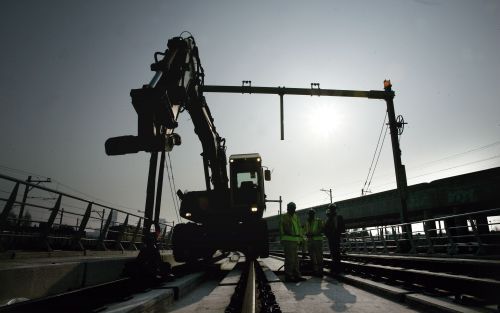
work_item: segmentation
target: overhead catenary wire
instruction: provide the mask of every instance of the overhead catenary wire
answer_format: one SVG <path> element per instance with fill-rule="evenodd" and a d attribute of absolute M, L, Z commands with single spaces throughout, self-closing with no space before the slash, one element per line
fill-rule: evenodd
<path fill-rule="evenodd" d="M 486 149 L 500 144 L 500 140 L 492 143 L 475 148 L 470 149 L 463 152 L 458 153 L 439 159 L 435 160 L 424 163 L 411 168 L 418 168 L 425 167 L 431 164 L 437 163 L 442 161 L 454 158 L 459 157 L 468 153 L 474 152 Z"/>
<path fill-rule="evenodd" d="M 50 183 L 56 184 L 55 188 L 58 192 L 61 186 L 77 194 L 82 195 L 93 200 L 119 208 L 130 210 L 132 213 L 138 210 L 123 205 L 114 203 L 98 198 L 86 193 L 80 191 L 53 178 L 50 178 L 51 179 Z M 27 171 L 21 170 L 14 168 L 2 165 L 0 165 L 0 168 L 7 169 L 8 171 L 20 173 L 24 175 L 29 175 L 36 176 L 40 178 L 44 178 L 49 179 L 47 176 Z M 50 194 L 54 194 L 55 193 L 46 191 Z"/>
<path fill-rule="evenodd" d="M 177 189 L 176 185 L 175 184 L 175 179 L 173 170 L 172 165 L 172 161 L 170 155 L 170 153 L 168 153 L 167 156 L 168 156 L 170 171 L 172 178 L 172 182 L 174 194 Z M 177 209 L 178 208 L 180 207 L 179 202 L 179 201 L 178 197 L 174 197 L 174 201 L 176 205 Z"/>
<path fill-rule="evenodd" d="M 167 170 L 167 174 L 172 200 L 174 206 L 174 210 L 177 220 L 179 223 L 181 222 L 179 212 L 179 207 L 175 194 L 175 183 L 172 166 L 172 162 L 170 157 L 170 153 L 167 153 L 168 157 L 168 165 L 166 162 L 165 167 Z"/>
<path fill-rule="evenodd" d="M 436 160 L 434 160 L 417 165 L 408 167 L 410 169 L 416 169 L 428 167 L 429 165 L 440 162 L 442 161 L 459 157 L 463 155 L 493 147 L 500 144 L 500 141 L 496 141 L 491 143 L 477 147 L 469 149 L 465 151 L 447 156 Z M 408 180 L 415 179 L 424 176 L 430 175 L 448 170 L 470 165 L 495 159 L 500 158 L 500 155 L 493 155 L 493 156 L 461 164 L 455 166 L 437 170 L 426 173 L 408 177 Z M 355 196 L 357 192 L 353 191 L 342 193 L 337 194 L 337 197 Z M 372 185 L 372 187 L 382 188 L 382 187 L 394 184 L 394 182 L 388 182 L 375 185 Z M 355 185 L 360 183 L 360 180 L 354 180 L 342 184 L 343 186 L 350 185 Z M 378 175 L 377 178 L 391 177 L 393 174 L 385 173 L 387 174 Z M 314 192 L 311 192 L 301 198 L 303 198 Z"/>
<path fill-rule="evenodd" d="M 474 164 L 491 160 L 495 159 L 500 158 L 500 154 L 498 155 L 497 155 L 486 158 L 479 160 L 473 161 L 458 165 L 442 169 L 431 172 L 410 177 L 409 179 L 412 179 L 420 177 L 429 175 L 440 172 L 448 170 L 457 168 Z"/>
<path fill-rule="evenodd" d="M 465 163 L 450 167 L 437 170 L 426 173 L 408 177 L 408 180 L 416 179 L 417 178 L 430 175 L 441 172 L 466 166 L 475 164 L 500 158 L 500 153 L 499 155 L 495 155 L 490 157 L 478 160 Z M 382 187 L 394 184 L 394 182 L 388 182 L 390 183 L 379 184 L 381 185 L 376 185 L 376 187 Z M 435 178 L 438 179 L 442 179 L 440 178 Z"/>
<path fill-rule="evenodd" d="M 382 124 L 377 143 L 372 159 L 371 163 L 369 167 L 368 173 L 363 186 L 363 190 L 365 190 L 367 189 L 367 185 L 370 174 L 372 171 L 372 167 L 374 163 L 375 157 L 376 159 L 377 152 L 379 148 L 380 141 L 384 127 L 385 125 L 386 127 L 386 121 L 388 114 L 387 110 Z M 384 141 L 385 139 L 385 134 L 384 136 Z M 371 176 L 373 179 L 373 174 Z M 378 163 L 378 159 L 377 157 L 377 161 Z M 375 170 L 374 168 L 373 172 Z M 379 155 L 380 157 L 380 152 Z"/>
<path fill-rule="evenodd" d="M 475 152 L 489 148 L 500 144 L 500 140 L 495 142 L 478 147 L 469 149 L 465 151 L 447 156 L 439 159 L 430 161 L 413 166 L 406 167 L 411 170 L 424 168 L 428 167 L 433 164 L 441 162 L 447 160 L 457 158 L 470 153 Z M 387 174 L 376 176 L 379 178 L 388 177 L 393 175 L 388 173 Z M 491 158 L 483 159 L 475 161 L 472 161 L 473 163 L 482 162 Z M 433 174 L 433 173 L 442 171 L 444 169 L 439 169 L 428 174 Z M 428 175 L 426 174 L 422 174 L 418 177 Z M 491 157 L 496 159 L 496 156 Z M 409 179 L 416 177 L 409 177 Z M 464 165 L 458 165 L 459 167 Z"/>
<path fill-rule="evenodd" d="M 49 177 L 35 173 L 23 170 L 21 170 L 3 165 L 0 165 L 0 168 L 2 168 L 8 171 L 20 174 L 27 175 L 28 175 L 49 179 Z"/>
<path fill-rule="evenodd" d="M 387 136 L 388 129 L 388 125 L 387 124 L 386 129 L 382 142 L 382 143 L 380 146 L 379 152 L 377 157 L 376 162 L 374 167 L 370 178 L 368 184 L 366 188 L 369 190 L 369 188 L 371 184 L 375 171 L 377 167 L 378 163 L 381 153 L 385 140 L 385 139 Z"/>

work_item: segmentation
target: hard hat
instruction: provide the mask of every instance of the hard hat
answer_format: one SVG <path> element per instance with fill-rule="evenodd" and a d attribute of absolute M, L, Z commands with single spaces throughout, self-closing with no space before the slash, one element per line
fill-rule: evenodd
<path fill-rule="evenodd" d="M 296 209 L 296 204 L 293 202 L 289 202 L 287 205 L 287 209 Z"/>
<path fill-rule="evenodd" d="M 327 210 L 326 209 L 326 214 L 330 214 L 336 212 L 337 208 L 337 205 L 334 203 L 330 204 L 329 203 Z"/>

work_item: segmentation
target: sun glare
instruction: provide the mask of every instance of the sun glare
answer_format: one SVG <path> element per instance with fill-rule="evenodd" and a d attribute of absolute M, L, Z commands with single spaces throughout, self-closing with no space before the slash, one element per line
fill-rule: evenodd
<path fill-rule="evenodd" d="M 331 137 L 334 133 L 340 129 L 342 121 L 342 115 L 335 109 L 334 104 L 330 103 L 328 104 L 318 103 L 311 106 L 306 114 L 307 118 L 306 128 L 305 131 L 311 134 L 316 138 L 321 139 L 327 139 Z"/>

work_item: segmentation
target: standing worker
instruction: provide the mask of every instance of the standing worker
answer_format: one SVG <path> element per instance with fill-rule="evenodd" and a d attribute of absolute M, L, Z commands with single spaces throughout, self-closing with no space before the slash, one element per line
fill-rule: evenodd
<path fill-rule="evenodd" d="M 295 203 L 291 202 L 287 204 L 287 214 L 282 215 L 280 224 L 281 240 L 284 249 L 285 257 L 285 261 L 284 265 L 285 269 L 285 282 L 295 282 L 304 281 L 305 279 L 301 276 L 299 268 L 298 248 L 302 240 L 302 231 L 299 219 L 295 213 L 296 209 Z"/>
<path fill-rule="evenodd" d="M 306 236 L 307 242 L 307 246 L 312 264 L 313 268 L 313 275 L 319 277 L 323 277 L 323 224 L 321 219 L 315 217 L 315 209 L 309 209 L 308 214 L 308 218 L 304 226 L 304 231 Z"/>
<path fill-rule="evenodd" d="M 331 271 L 333 273 L 338 273 L 342 272 L 342 268 L 341 261 L 340 252 L 341 234 L 345 232 L 345 226 L 343 218 L 341 215 L 337 215 L 337 207 L 335 203 L 331 203 L 326 211 L 327 219 L 324 226 L 324 233 L 328 240 L 332 262 Z"/>

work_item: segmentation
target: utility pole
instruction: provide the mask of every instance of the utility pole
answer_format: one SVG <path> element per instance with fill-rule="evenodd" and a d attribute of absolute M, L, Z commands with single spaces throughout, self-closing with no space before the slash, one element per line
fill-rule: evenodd
<path fill-rule="evenodd" d="M 61 208 L 60 218 L 59 229 L 61 227 L 62 223 L 63 216 L 64 212 L 64 208 Z"/>
<path fill-rule="evenodd" d="M 330 203 L 333 203 L 332 198 L 332 190 L 331 188 L 328 190 L 324 189 L 320 189 L 320 191 L 326 192 L 329 193 L 330 199 Z"/>
<path fill-rule="evenodd" d="M 105 214 L 105 210 L 103 207 L 102 212 L 101 214 L 101 212 L 96 210 L 92 210 L 92 212 L 95 212 L 100 218 L 100 234 L 103 230 Z"/>
<path fill-rule="evenodd" d="M 47 182 L 51 182 L 51 181 L 50 177 L 44 180 L 33 180 L 31 174 L 26 181 L 25 188 L 21 205 L 18 217 L 17 227 L 19 228 L 23 217 L 25 205 L 27 199 L 28 193 L 33 187 L 28 184 L 32 183 L 36 183 L 37 185 L 40 183 Z"/>

